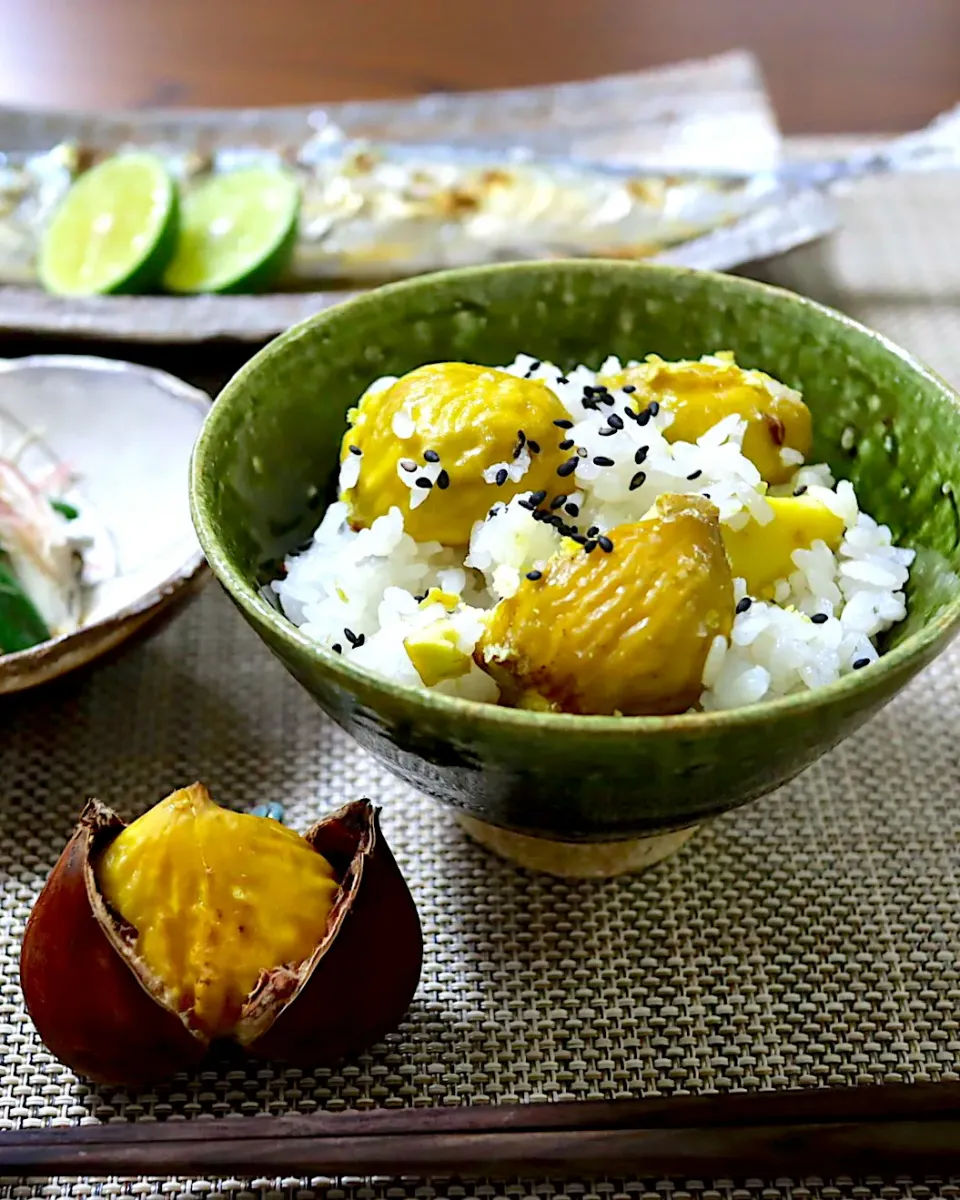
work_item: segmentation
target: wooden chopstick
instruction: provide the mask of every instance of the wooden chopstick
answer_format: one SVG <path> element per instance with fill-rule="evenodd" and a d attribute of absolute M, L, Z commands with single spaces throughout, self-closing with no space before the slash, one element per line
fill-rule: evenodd
<path fill-rule="evenodd" d="M 870 1173 L 951 1170 L 960 1168 L 960 1082 L 859 1087 L 447 1109 L 376 1110 L 371 1112 L 26 1130 L 0 1134 L 0 1174 L 8 1176 L 136 1174 L 193 1176 L 281 1174 L 480 1175 L 696 1174 L 701 1172 Z"/>

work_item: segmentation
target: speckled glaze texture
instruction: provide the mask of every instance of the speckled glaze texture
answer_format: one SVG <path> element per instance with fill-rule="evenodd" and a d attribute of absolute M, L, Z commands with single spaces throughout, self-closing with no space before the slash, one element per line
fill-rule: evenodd
<path fill-rule="evenodd" d="M 871 716 L 945 646 L 960 622 L 960 455 L 960 400 L 944 382 L 879 336 L 801 297 L 745 280 L 675 268 L 608 262 L 559 262 L 509 265 L 443 273 L 376 291 L 299 324 L 256 355 L 228 385 L 211 411 L 195 451 L 191 484 L 194 519 L 210 565 L 261 639 L 331 716 L 402 779 L 482 821 L 531 835 L 572 841 L 620 839 L 688 826 L 758 796 L 793 777 Z M 694 357 L 720 349 L 733 349 L 744 366 L 761 368 L 804 392 L 816 423 L 813 455 L 856 484 L 862 505 L 919 553 L 909 591 L 909 617 L 895 632 L 880 663 L 817 691 L 727 713 L 658 718 L 601 718 L 519 712 L 408 690 L 373 677 L 306 640 L 262 595 L 270 564 L 310 534 L 330 497 L 346 410 L 373 379 L 432 361 L 457 359 L 497 365 L 526 350 L 568 367 L 582 361 L 595 366 L 604 355 Z"/>

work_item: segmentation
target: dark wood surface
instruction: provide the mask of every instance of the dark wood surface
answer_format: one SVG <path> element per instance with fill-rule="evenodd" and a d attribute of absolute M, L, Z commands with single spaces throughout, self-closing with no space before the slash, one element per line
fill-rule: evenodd
<path fill-rule="evenodd" d="M 954 1172 L 960 1165 L 960 1084 L 948 1082 L 929 1085 L 890 1085 L 859 1088 L 494 1107 L 327 1114 L 248 1120 L 30 1130 L 0 1134 L 0 1175 L 15 1176 L 102 1174 L 189 1175 L 362 1172 L 379 1175 L 527 1177 L 604 1174 L 659 1177 L 750 1173 L 765 1176 Z"/>
<path fill-rule="evenodd" d="M 423 0 L 0 0 L 0 102 L 86 107 L 297 104 L 336 99 L 400 96 L 430 91 L 520 85 L 629 70 L 746 45 L 758 53 L 785 131 L 895 131 L 919 125 L 960 98 L 960 4 L 955 0 L 597 0 L 483 0 L 479 3 Z"/>

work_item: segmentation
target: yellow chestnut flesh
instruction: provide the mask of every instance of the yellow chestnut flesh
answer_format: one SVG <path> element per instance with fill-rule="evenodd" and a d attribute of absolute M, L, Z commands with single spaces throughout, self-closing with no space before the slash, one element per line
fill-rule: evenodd
<path fill-rule="evenodd" d="M 307 960 L 321 939 L 339 887 L 332 868 L 299 834 L 273 820 L 227 810 L 213 803 L 205 789 L 196 785 L 174 793 L 122 831 L 107 848 L 95 869 L 104 898 L 136 932 L 135 953 L 161 985 L 163 1002 L 209 1038 L 227 1036 L 236 1024 L 244 1002 L 265 970 Z"/>
<path fill-rule="evenodd" d="M 472 661 L 471 655 L 460 648 L 460 635 L 452 623 L 441 618 L 425 628 L 413 632 L 404 639 L 404 646 L 407 654 L 425 686 L 431 687 L 446 680 L 457 678 L 470 672 Z"/>
<path fill-rule="evenodd" d="M 726 417 L 735 414 L 747 422 L 742 445 L 743 454 L 754 463 L 764 480 L 771 484 L 785 483 L 796 469 L 796 462 L 784 461 L 781 451 L 786 448 L 806 457 L 810 449 L 812 434 L 811 413 L 797 393 L 758 371 L 740 369 L 729 355 L 718 355 L 707 361 L 669 363 L 652 356 L 645 362 L 602 378 L 607 387 L 620 387 L 630 383 L 637 389 L 633 399 L 641 409 L 656 399 L 662 410 L 671 412 L 675 420 L 663 431 L 666 440 L 693 442 Z"/>
<path fill-rule="evenodd" d="M 667 714 L 685 711 L 699 699 L 704 662 L 714 637 L 729 634 L 735 616 L 732 577 L 722 541 L 716 507 L 700 496 L 664 495 L 641 521 L 609 529 L 607 540 L 589 554 L 572 542 L 548 561 L 539 580 L 524 580 L 516 594 L 495 607 L 477 648 L 477 660 L 491 672 L 508 700 L 519 706 L 586 714 Z"/>
<path fill-rule="evenodd" d="M 274 822 L 218 810 L 200 784 L 176 793 L 129 827 L 98 801 L 91 800 L 30 913 L 21 946 L 20 981 L 27 1008 L 44 1043 L 56 1057 L 83 1076 L 109 1084 L 149 1084 L 200 1063 L 212 1038 L 228 1036 L 254 1056 L 287 1060 L 301 1066 L 329 1065 L 384 1035 L 400 1021 L 418 986 L 423 942 L 416 907 L 379 828 L 377 812 L 367 800 L 353 802 L 320 821 L 302 837 Z"/>
<path fill-rule="evenodd" d="M 845 530 L 844 521 L 820 501 L 808 495 L 795 497 L 768 497 L 767 501 L 773 513 L 773 518 L 764 525 L 752 518 L 739 531 L 724 527 L 722 533 L 733 576 L 745 579 L 749 595 L 765 600 L 772 595 L 776 581 L 789 577 L 796 568 L 793 559 L 794 551 L 808 549 L 820 539 L 834 552 L 839 548 Z"/>
<path fill-rule="evenodd" d="M 367 394 L 351 415 L 352 422 L 343 439 L 340 461 L 345 464 L 352 454 L 358 458 L 355 483 L 341 490 L 354 528 L 367 527 L 395 506 L 402 511 L 406 532 L 419 541 L 436 540 L 447 546 L 467 545 L 474 523 L 484 518 L 495 501 L 506 501 L 518 493 L 550 488 L 557 482 L 555 471 L 568 455 L 557 447 L 566 434 L 553 423 L 569 415 L 558 398 L 543 382 L 520 378 L 498 369 L 449 361 L 419 367 L 383 390 Z M 431 488 L 410 487 L 404 476 L 414 481 L 435 476 Z M 498 486 L 495 475 L 501 472 L 508 477 Z M 484 471 L 493 474 L 493 480 L 484 479 Z M 402 463 L 415 468 L 404 473 Z"/>

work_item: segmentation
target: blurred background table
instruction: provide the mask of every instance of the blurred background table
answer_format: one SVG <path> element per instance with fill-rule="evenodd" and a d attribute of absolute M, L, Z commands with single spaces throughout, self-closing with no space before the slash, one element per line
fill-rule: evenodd
<path fill-rule="evenodd" d="M 632 70 L 745 45 L 759 55 L 785 133 L 888 132 L 917 126 L 956 101 L 960 71 L 960 5 L 954 0 L 571 0 L 484 0 L 477 4 L 447 0 L 125 0 L 0 0 L 0 103 L 99 108 L 153 106 L 252 106 L 409 95 L 423 92 L 523 85 Z"/>

